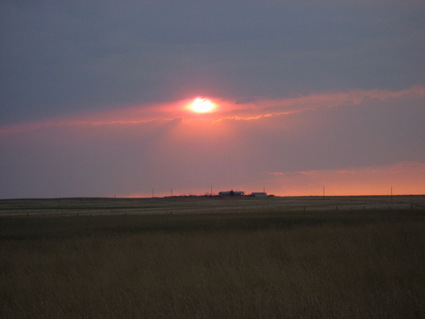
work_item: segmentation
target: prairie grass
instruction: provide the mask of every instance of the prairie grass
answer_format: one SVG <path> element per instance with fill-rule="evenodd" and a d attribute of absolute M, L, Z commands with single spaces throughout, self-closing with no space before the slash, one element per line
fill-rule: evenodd
<path fill-rule="evenodd" d="M 293 213 L 205 214 L 118 216 L 40 217 L 0 218 L 0 318 L 425 318 L 425 232 L 425 213 L 420 211 L 392 211 Z"/>

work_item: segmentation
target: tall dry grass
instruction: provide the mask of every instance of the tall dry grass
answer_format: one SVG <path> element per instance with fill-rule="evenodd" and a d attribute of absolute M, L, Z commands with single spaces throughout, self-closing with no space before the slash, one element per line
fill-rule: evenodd
<path fill-rule="evenodd" d="M 13 222 L 15 226 L 3 227 L 0 251 L 0 280 L 1 318 L 425 318 L 425 274 L 423 270 L 425 265 L 425 219 L 418 215 L 413 219 L 401 216 L 387 220 L 365 218 L 365 222 L 339 222 L 307 223 L 290 224 L 286 227 L 234 227 L 198 228 L 202 220 L 190 217 L 168 217 L 180 227 L 171 231 L 160 227 L 167 217 L 161 217 L 157 226 L 142 230 L 133 226 L 149 224 L 148 217 L 140 216 L 126 223 L 124 219 L 97 217 L 103 231 L 94 232 L 95 227 L 87 226 L 97 220 L 74 217 L 63 221 L 59 227 L 59 219 L 52 219 L 48 225 L 23 219 Z M 42 227 L 53 231 L 48 234 Z M 23 235 L 19 237 L 19 224 Z M 226 224 L 219 220 L 217 224 Z"/>

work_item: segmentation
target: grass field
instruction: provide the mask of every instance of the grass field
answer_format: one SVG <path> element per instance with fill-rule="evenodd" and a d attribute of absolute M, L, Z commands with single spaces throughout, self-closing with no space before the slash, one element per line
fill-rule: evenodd
<path fill-rule="evenodd" d="M 143 200 L 82 199 L 0 201 L 0 318 L 425 318 L 425 211 L 422 197 L 410 198 L 336 198 L 329 201 L 316 199 L 218 200 L 206 198 L 147 199 Z"/>

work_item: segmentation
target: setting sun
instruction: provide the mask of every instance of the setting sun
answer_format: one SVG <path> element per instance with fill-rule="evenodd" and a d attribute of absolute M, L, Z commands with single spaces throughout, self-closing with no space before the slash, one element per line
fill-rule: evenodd
<path fill-rule="evenodd" d="M 199 113 L 208 113 L 212 112 L 216 109 L 216 105 L 211 101 L 207 99 L 203 98 L 197 98 L 190 104 L 189 108 L 191 111 Z"/>

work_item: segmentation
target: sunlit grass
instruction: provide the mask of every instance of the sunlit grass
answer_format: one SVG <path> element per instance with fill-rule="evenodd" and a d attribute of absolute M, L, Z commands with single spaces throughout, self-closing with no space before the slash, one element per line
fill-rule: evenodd
<path fill-rule="evenodd" d="M 371 212 L 323 212 L 313 215 L 305 213 L 279 214 L 146 216 L 7 218 L 1 219 L 0 274 L 1 318 L 285 318 L 425 318 L 425 307 L 422 301 L 425 294 L 425 216 L 420 212 L 375 211 Z"/>

